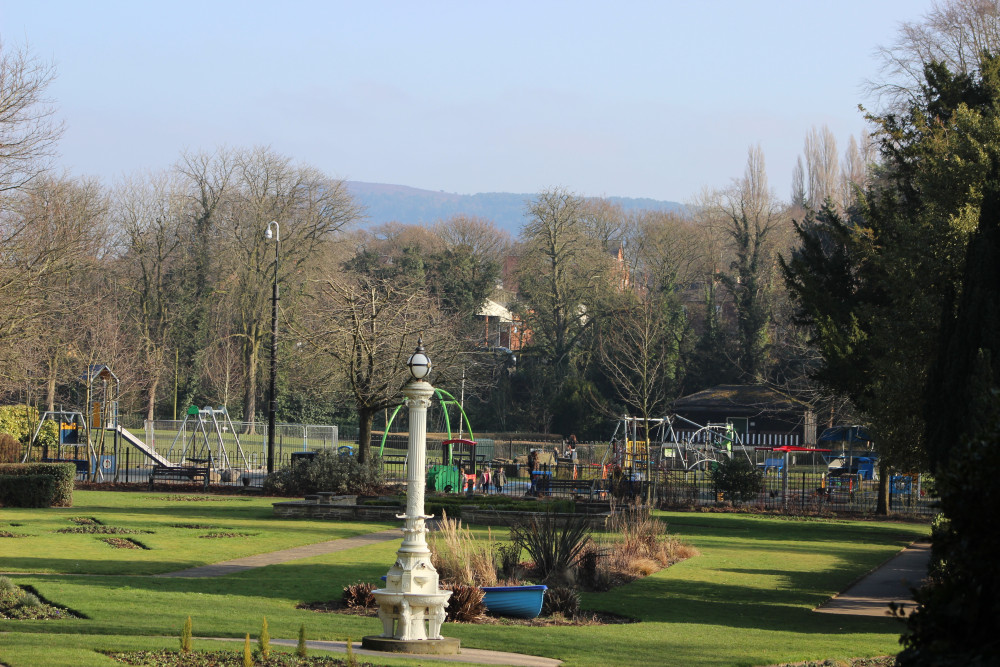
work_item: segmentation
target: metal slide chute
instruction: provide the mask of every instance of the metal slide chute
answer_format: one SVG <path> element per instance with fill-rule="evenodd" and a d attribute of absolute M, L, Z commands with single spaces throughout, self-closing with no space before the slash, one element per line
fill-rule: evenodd
<path fill-rule="evenodd" d="M 151 447 L 132 433 L 119 424 L 116 429 L 123 440 L 137 449 L 157 464 L 163 466 L 175 466 L 170 461 L 158 453 Z"/>

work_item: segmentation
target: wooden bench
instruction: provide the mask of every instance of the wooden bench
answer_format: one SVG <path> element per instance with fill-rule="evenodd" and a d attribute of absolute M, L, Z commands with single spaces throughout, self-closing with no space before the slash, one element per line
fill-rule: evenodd
<path fill-rule="evenodd" d="M 193 482 L 198 478 L 203 479 L 203 487 L 206 491 L 209 485 L 210 469 L 208 466 L 175 466 L 155 465 L 151 471 L 149 479 L 149 487 L 152 491 L 156 480 L 165 480 L 188 481 Z"/>

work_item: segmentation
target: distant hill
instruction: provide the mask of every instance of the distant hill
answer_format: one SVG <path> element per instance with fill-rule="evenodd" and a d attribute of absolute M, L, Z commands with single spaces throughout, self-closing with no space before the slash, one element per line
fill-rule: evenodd
<path fill-rule="evenodd" d="M 406 186 L 350 181 L 346 183 L 348 190 L 365 209 L 368 224 L 378 224 L 393 221 L 409 224 L 431 223 L 461 214 L 489 219 L 516 237 L 523 224 L 526 205 L 536 195 L 532 194 L 498 193 L 484 193 L 465 195 L 419 189 Z M 608 197 L 609 201 L 620 205 L 626 210 L 682 211 L 684 206 L 676 202 L 664 201 L 642 198 Z"/>

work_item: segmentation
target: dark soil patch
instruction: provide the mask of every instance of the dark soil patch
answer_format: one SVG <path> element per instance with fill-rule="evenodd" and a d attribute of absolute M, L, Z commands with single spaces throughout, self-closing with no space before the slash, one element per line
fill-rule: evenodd
<path fill-rule="evenodd" d="M 108 652 L 104 654 L 124 664 L 151 667 L 243 667 L 243 652 L 212 651 L 207 653 L 199 651 L 183 654 L 176 651 L 163 650 L 159 651 Z M 272 651 L 271 656 L 266 661 L 255 653 L 253 664 L 257 667 L 341 667 L 349 664 L 346 659 L 330 657 L 314 657 L 298 658 L 295 654 Z M 372 663 L 354 661 L 358 667 L 374 667 Z"/>
<path fill-rule="evenodd" d="M 231 495 L 219 495 L 215 496 L 195 495 L 189 495 L 183 494 L 181 495 L 155 496 L 145 496 L 146 499 L 171 501 L 178 502 L 206 502 L 204 501 L 218 502 L 241 501 L 246 502 L 252 499 L 243 497 L 235 497 Z M 202 489 L 199 485 L 197 490 L 201 491 Z M 171 491 L 181 490 L 172 488 Z"/>
<path fill-rule="evenodd" d="M 198 536 L 201 538 L 206 538 L 210 539 L 223 538 L 235 538 L 252 537 L 257 535 L 260 533 L 222 532 L 214 532 Z"/>
<path fill-rule="evenodd" d="M 115 548 L 122 549 L 139 549 L 148 550 L 148 547 L 137 541 L 132 539 L 111 537 L 100 540 Z"/>
<path fill-rule="evenodd" d="M 22 534 L 18 534 L 7 531 L 0 531 L 0 538 L 16 538 L 27 537 L 27 535 Z"/>
<path fill-rule="evenodd" d="M 213 530 L 221 528 L 217 525 L 201 524 L 172 524 L 171 527 L 178 528 L 188 529 L 203 530 Z"/>
<path fill-rule="evenodd" d="M 542 616 L 532 619 L 522 619 L 485 615 L 478 624 L 529 626 L 534 627 L 608 625 L 638 623 L 637 619 L 606 612 L 582 612 L 578 615 L 573 617 L 566 617 L 561 614 L 554 614 L 550 616 Z M 323 602 L 301 603 L 296 605 L 296 609 L 303 609 L 323 613 L 335 613 L 358 616 L 373 617 L 377 616 L 377 608 L 350 607 L 338 600 L 332 600 Z M 461 623 L 449 619 L 448 623 Z"/>
<path fill-rule="evenodd" d="M 129 529 L 111 526 L 97 525 L 85 525 L 81 526 L 60 529 L 54 532 L 60 533 L 83 534 L 152 534 L 153 531 L 134 529 Z"/>
<path fill-rule="evenodd" d="M 854 658 L 843 660 L 828 659 L 823 661 L 812 661 L 793 663 L 783 663 L 779 665 L 775 665 L 770 667 L 892 667 L 896 664 L 895 660 L 895 656 L 881 656 L 870 658 Z"/>
<path fill-rule="evenodd" d="M 104 525 L 103 522 L 98 519 L 91 517 L 72 517 L 68 520 L 78 525 Z"/>

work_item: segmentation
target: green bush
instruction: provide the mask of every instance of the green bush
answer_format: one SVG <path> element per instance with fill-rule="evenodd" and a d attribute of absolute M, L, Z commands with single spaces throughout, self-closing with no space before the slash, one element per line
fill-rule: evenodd
<path fill-rule="evenodd" d="M 56 492 L 56 481 L 53 477 L 46 475 L 0 475 L 0 505 L 7 507 L 48 507 L 52 505 Z"/>
<path fill-rule="evenodd" d="M 265 492 L 277 495 L 303 495 L 324 491 L 339 494 L 376 495 L 384 489 L 385 483 L 380 460 L 375 456 L 363 465 L 353 456 L 342 456 L 333 450 L 324 450 L 317 453 L 313 459 L 296 461 L 294 465 L 267 475 L 264 485 Z"/>
<path fill-rule="evenodd" d="M 7 433 L 11 435 L 23 444 L 27 444 L 38 426 L 40 414 L 36 407 L 23 405 L 14 405 L 0 406 L 0 432 Z M 46 420 L 40 431 L 36 442 L 40 445 L 56 446 L 58 442 L 59 425 L 51 420 Z"/>
<path fill-rule="evenodd" d="M 718 492 L 724 493 L 726 499 L 737 504 L 755 498 L 762 488 L 762 475 L 748 459 L 734 456 L 733 458 L 724 460 L 714 467 L 711 473 L 713 482 Z"/>
<path fill-rule="evenodd" d="M 8 463 L 0 465 L 0 476 L 6 477 L 33 476 L 46 476 L 53 479 L 54 487 L 54 494 L 48 506 L 72 507 L 74 480 L 76 473 L 76 468 L 74 464 L 58 463 Z M 0 495 L 5 493 L 0 489 Z"/>

